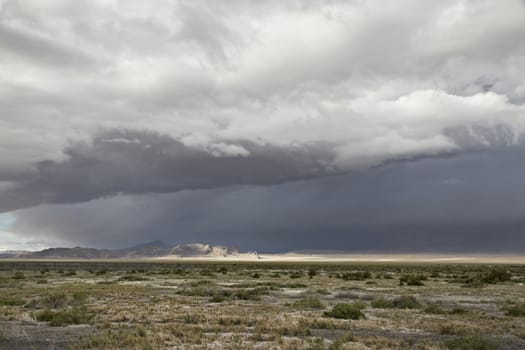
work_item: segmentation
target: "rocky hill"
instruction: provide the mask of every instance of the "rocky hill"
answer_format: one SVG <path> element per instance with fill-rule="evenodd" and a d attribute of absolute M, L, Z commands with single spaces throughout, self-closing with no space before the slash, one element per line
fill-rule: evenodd
<path fill-rule="evenodd" d="M 12 251 L 0 252 L 0 258 L 47 259 L 128 259 L 143 258 L 178 257 L 182 258 L 187 257 L 203 257 L 218 258 L 239 255 L 239 251 L 233 248 L 222 246 L 213 246 L 206 244 L 197 243 L 182 245 L 173 245 L 160 241 L 150 242 L 123 249 L 104 249 L 77 247 L 69 248 L 58 247 L 45 249 L 40 251 L 31 252 L 27 251 Z M 258 253 L 251 253 L 256 256 Z"/>

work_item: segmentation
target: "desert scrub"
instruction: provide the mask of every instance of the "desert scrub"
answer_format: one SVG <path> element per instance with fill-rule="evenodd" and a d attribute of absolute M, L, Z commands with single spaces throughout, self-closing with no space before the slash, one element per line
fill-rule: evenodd
<path fill-rule="evenodd" d="M 221 303 L 227 300 L 227 297 L 223 295 L 217 294 L 213 296 L 209 299 L 209 302 L 216 303 Z"/>
<path fill-rule="evenodd" d="M 349 272 L 341 274 L 336 274 L 336 278 L 338 278 L 342 279 L 346 281 L 352 280 L 353 281 L 360 281 L 365 280 L 369 278 L 371 278 L 371 273 L 367 271 L 359 271 L 355 272 Z"/>
<path fill-rule="evenodd" d="M 25 304 L 25 300 L 20 298 L 12 297 L 6 297 L 4 298 L 0 298 L 0 306 L 20 306 Z"/>
<path fill-rule="evenodd" d="M 409 296 L 405 295 L 399 297 L 392 300 L 387 300 L 383 298 L 376 299 L 371 302 L 371 306 L 374 308 L 387 308 L 410 309 L 416 309 L 421 307 L 421 305 L 418 301 L 414 296 Z"/>
<path fill-rule="evenodd" d="M 194 313 L 186 313 L 188 314 L 184 314 L 181 318 L 181 321 L 186 324 L 196 324 L 203 323 L 207 320 L 206 319 L 203 315 Z"/>
<path fill-rule="evenodd" d="M 324 339 L 320 337 L 314 337 L 310 339 L 308 348 L 306 349 L 311 350 L 322 350 L 326 349 L 324 343 Z"/>
<path fill-rule="evenodd" d="M 307 273 L 310 279 L 311 279 L 315 276 L 318 275 L 318 271 L 316 269 L 312 268 L 310 268 Z"/>
<path fill-rule="evenodd" d="M 260 296 L 264 295 L 268 295 L 270 292 L 270 288 L 266 287 L 256 287 L 258 288 L 250 289 L 241 289 L 234 292 L 232 296 L 234 299 L 247 300 L 253 300 L 255 301 L 260 300 Z"/>
<path fill-rule="evenodd" d="M 342 319 L 350 319 L 352 320 L 365 319 L 365 315 L 362 312 L 362 304 L 339 303 L 335 305 L 330 311 L 324 312 L 324 316 L 333 318 Z"/>
<path fill-rule="evenodd" d="M 482 337 L 478 334 L 470 334 L 472 335 L 467 335 L 447 341 L 446 340 L 445 345 L 448 349 L 471 350 L 497 350 L 501 348 L 497 343 L 487 338 Z"/>
<path fill-rule="evenodd" d="M 452 310 L 448 311 L 449 314 L 454 315 L 460 315 L 467 314 L 469 311 L 460 307 L 454 307 Z"/>
<path fill-rule="evenodd" d="M 297 272 L 293 272 L 290 274 L 290 278 L 292 279 L 295 279 L 303 277 L 303 276 L 302 272 L 296 271 Z"/>
<path fill-rule="evenodd" d="M 18 280 L 25 279 L 25 277 L 24 273 L 20 272 L 16 272 L 13 277 L 13 279 Z"/>
<path fill-rule="evenodd" d="M 67 293 L 52 293 L 44 296 L 39 299 L 33 300 L 28 304 L 29 307 L 44 308 L 54 309 L 61 308 L 67 306 L 77 306 L 82 304 L 88 297 L 88 293 L 85 291 L 75 291 Z"/>
<path fill-rule="evenodd" d="M 45 308 L 51 308 L 53 309 L 63 307 L 68 305 L 71 299 L 67 294 L 63 293 L 53 293 L 42 297 L 38 300 L 33 300 L 30 304 L 33 308 L 33 306 Z"/>
<path fill-rule="evenodd" d="M 482 281 L 489 284 L 496 284 L 500 282 L 505 282 L 510 281 L 512 277 L 511 273 L 505 270 L 501 269 L 494 269 L 489 272 L 489 273 L 482 277 Z"/>
<path fill-rule="evenodd" d="M 48 309 L 36 312 L 34 316 L 37 321 L 44 322 L 48 322 L 52 326 L 62 326 L 74 324 L 86 324 L 91 323 L 94 316 L 93 313 L 84 306 L 67 309 L 57 310 L 55 311 Z"/>
<path fill-rule="evenodd" d="M 313 297 L 307 297 L 293 303 L 292 306 L 298 308 L 307 308 L 320 309 L 324 308 L 324 306 L 322 302 L 317 298 Z"/>
<path fill-rule="evenodd" d="M 119 276 L 118 281 L 145 281 L 149 280 L 148 278 L 138 275 L 124 275 L 120 277 Z"/>
<path fill-rule="evenodd" d="M 525 303 L 521 303 L 523 304 L 518 304 L 507 307 L 505 311 L 507 316 L 518 317 L 525 317 Z"/>
<path fill-rule="evenodd" d="M 139 327 L 135 329 L 124 329 L 114 330 L 110 329 L 101 334 L 94 335 L 85 341 L 74 345 L 71 348 L 75 350 L 86 349 L 134 349 L 151 350 L 165 347 L 163 343 L 158 337 L 149 336 L 143 327 Z"/>
<path fill-rule="evenodd" d="M 417 275 L 413 274 L 415 275 L 404 275 L 400 277 L 400 285 L 404 285 L 405 283 L 410 286 L 422 286 L 424 285 L 423 281 L 426 281 L 428 278 L 424 275 Z"/>
<path fill-rule="evenodd" d="M 434 303 L 429 305 L 423 311 L 427 314 L 434 314 L 438 315 L 440 314 L 444 314 L 447 312 L 438 304 Z"/>
<path fill-rule="evenodd" d="M 352 342 L 356 341 L 355 340 L 355 338 L 353 334 L 351 333 L 347 333 L 339 338 L 333 343 L 332 343 L 328 349 L 331 350 L 339 350 L 343 349 L 344 344 Z"/>
<path fill-rule="evenodd" d="M 371 306 L 374 308 L 379 308 L 384 309 L 389 308 L 393 308 L 393 303 L 391 300 L 387 300 L 383 298 L 379 298 L 377 299 L 376 299 L 371 302 Z"/>
<path fill-rule="evenodd" d="M 393 299 L 393 305 L 395 308 L 402 309 L 416 309 L 421 307 L 421 305 L 418 301 L 414 296 L 409 296 L 405 295 L 397 298 Z"/>

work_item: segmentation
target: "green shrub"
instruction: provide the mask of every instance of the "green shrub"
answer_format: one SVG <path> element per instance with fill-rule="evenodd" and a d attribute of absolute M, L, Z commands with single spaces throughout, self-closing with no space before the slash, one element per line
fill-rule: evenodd
<path fill-rule="evenodd" d="M 419 308 L 422 306 L 421 305 L 414 296 L 408 296 L 404 295 L 406 296 L 401 296 L 397 298 L 396 298 L 392 301 L 393 305 L 395 308 L 404 309 L 414 309 Z"/>
<path fill-rule="evenodd" d="M 424 285 L 423 281 L 427 280 L 427 277 L 424 275 L 404 275 L 400 277 L 400 285 L 402 285 L 405 283 L 410 286 L 422 286 Z"/>
<path fill-rule="evenodd" d="M 25 304 L 25 300 L 24 300 L 20 298 L 8 297 L 4 298 L 0 298 L 0 305 L 3 306 L 20 306 Z"/>
<path fill-rule="evenodd" d="M 362 305 L 351 304 L 345 303 L 341 303 L 335 305 L 331 310 L 324 313 L 325 316 L 333 318 L 342 319 L 349 319 L 353 320 L 364 319 L 365 315 L 361 311 Z"/>
<path fill-rule="evenodd" d="M 491 340 L 483 337 L 477 334 L 472 334 L 449 340 L 445 342 L 445 346 L 449 349 L 472 350 L 494 350 L 501 349 L 499 345 Z"/>
<path fill-rule="evenodd" d="M 269 288 L 265 287 L 256 287 L 258 288 L 250 289 L 242 289 L 238 290 L 233 293 L 233 297 L 237 299 L 246 300 L 260 300 L 260 296 L 269 294 L 270 290 Z"/>
<path fill-rule="evenodd" d="M 489 284 L 496 284 L 500 282 L 503 282 L 510 281 L 512 277 L 511 273 L 505 270 L 499 269 L 493 269 L 486 275 L 482 278 L 482 281 Z"/>
<path fill-rule="evenodd" d="M 213 297 L 208 300 L 211 302 L 216 303 L 220 303 L 225 301 L 228 299 L 225 296 L 221 295 L 214 295 Z"/>
<path fill-rule="evenodd" d="M 318 274 L 317 270 L 313 268 L 310 268 L 308 271 L 308 275 L 310 279 L 311 279 Z"/>
<path fill-rule="evenodd" d="M 388 308 L 409 309 L 413 309 L 420 308 L 421 305 L 414 296 L 401 296 L 392 300 L 387 300 L 383 298 L 376 299 L 371 302 L 371 306 L 375 308 Z"/>
<path fill-rule="evenodd" d="M 428 314 L 444 314 L 447 312 L 443 309 L 442 309 L 440 305 L 436 303 L 434 303 L 429 305 L 425 308 L 424 312 Z"/>
<path fill-rule="evenodd" d="M 49 322 L 49 325 L 54 326 L 62 326 L 74 324 L 83 324 L 90 323 L 93 318 L 93 313 L 84 306 L 68 309 L 64 309 L 55 311 L 48 309 L 43 310 L 38 312 L 34 315 L 36 319 L 41 322 Z"/>
<path fill-rule="evenodd" d="M 448 312 L 451 314 L 455 314 L 457 315 L 464 314 L 468 313 L 468 311 L 462 308 L 458 307 L 454 307 L 453 309 Z"/>
<path fill-rule="evenodd" d="M 371 277 L 371 273 L 367 271 L 360 271 L 356 272 L 349 272 L 341 274 L 337 274 L 336 277 L 345 280 L 351 280 L 360 281 L 365 280 Z"/>
<path fill-rule="evenodd" d="M 147 281 L 148 279 L 148 278 L 138 275 L 125 275 L 120 277 L 119 277 L 118 281 Z"/>
<path fill-rule="evenodd" d="M 293 279 L 295 279 L 303 277 L 303 274 L 300 272 L 294 272 L 290 274 L 290 278 Z"/>
<path fill-rule="evenodd" d="M 204 269 L 200 271 L 199 274 L 203 276 L 214 277 L 215 277 L 215 273 L 214 275 L 213 271 L 206 269 Z"/>
<path fill-rule="evenodd" d="M 371 306 L 374 308 L 393 308 L 393 302 L 389 300 L 387 300 L 383 298 L 380 298 L 376 299 L 371 302 Z"/>
<path fill-rule="evenodd" d="M 299 288 L 306 288 L 307 286 L 306 284 L 302 283 L 286 283 L 281 285 L 282 288 L 292 288 L 290 289 Z"/>
<path fill-rule="evenodd" d="M 324 306 L 321 301 L 317 298 L 313 297 L 308 297 L 297 301 L 293 303 L 293 306 L 299 308 L 324 308 Z"/>
<path fill-rule="evenodd" d="M 465 280 L 463 285 L 461 286 L 464 288 L 482 288 L 486 285 L 485 284 L 481 279 L 477 278 L 469 278 Z"/>
<path fill-rule="evenodd" d="M 507 316 L 518 317 L 525 317 L 525 303 L 521 304 L 519 304 L 510 306 L 506 308 L 506 314 Z"/>

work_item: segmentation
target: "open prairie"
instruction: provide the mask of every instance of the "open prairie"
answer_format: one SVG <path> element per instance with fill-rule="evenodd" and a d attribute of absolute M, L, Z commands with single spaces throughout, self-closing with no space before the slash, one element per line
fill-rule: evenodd
<path fill-rule="evenodd" d="M 262 349 L 525 349 L 525 265 L 510 265 L 414 263 L 231 262 L 182 261 L 172 262 L 134 261 L 1 261 L 0 266 L 0 349 L 9 349 Z"/>

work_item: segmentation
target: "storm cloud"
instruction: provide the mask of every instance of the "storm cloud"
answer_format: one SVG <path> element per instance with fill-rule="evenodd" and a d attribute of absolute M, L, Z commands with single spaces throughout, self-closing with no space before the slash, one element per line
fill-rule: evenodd
<path fill-rule="evenodd" d="M 320 146 L 285 148 L 269 145 L 259 145 L 249 141 L 227 142 L 218 142 L 208 145 L 205 150 L 187 146 L 167 136 L 152 133 L 121 131 L 100 132 L 89 144 L 72 144 L 64 152 L 66 158 L 62 161 L 44 161 L 37 164 L 34 173 L 1 192 L 3 200 L 0 210 L 5 212 L 46 203 L 74 203 L 120 194 L 163 193 L 238 185 L 259 185 L 270 184 L 332 174 L 338 171 L 333 164 L 333 156 L 328 149 Z"/>
<path fill-rule="evenodd" d="M 152 230 L 168 241 L 235 241 L 277 249 L 292 246 L 298 235 L 312 247 L 325 246 L 321 231 L 343 236 L 356 247 L 393 247 L 411 232 L 420 232 L 421 249 L 432 246 L 446 232 L 457 232 L 451 247 L 462 247 L 460 236 L 492 247 L 487 228 L 512 235 L 523 226 L 517 213 L 524 208 L 510 184 L 519 188 L 520 163 L 525 141 L 525 4 L 518 0 L 493 1 L 449 0 L 432 3 L 410 0 L 387 3 L 380 1 L 168 1 L 0 0 L 0 212 L 14 218 L 4 231 L 15 237 L 100 245 L 145 240 Z M 270 225 L 260 214 L 271 203 L 283 203 Z M 447 217 L 436 214 L 445 208 L 471 201 Z M 444 177 L 443 187 L 433 185 L 434 175 L 459 172 L 457 176 Z M 104 218 L 113 206 L 119 210 L 112 215 L 126 226 Z M 391 178 L 379 176 L 394 168 Z M 390 196 L 400 181 L 406 184 Z M 383 206 L 394 198 L 397 205 Z M 106 233 L 97 239 L 93 231 Z M 405 173 L 414 167 L 419 173 Z"/>
<path fill-rule="evenodd" d="M 122 247 L 128 244 L 140 243 L 147 239 L 159 239 L 174 243 L 208 242 L 214 244 L 226 244 L 240 248 L 274 252 L 292 249 L 331 249 L 340 250 L 408 252 L 412 251 L 493 252 L 522 252 L 525 243 L 523 211 L 525 207 L 524 164 L 525 148 L 471 152 L 456 156 L 428 158 L 423 160 L 397 162 L 364 171 L 268 186 L 239 186 L 226 188 L 137 196 L 121 195 L 80 204 L 45 206 L 15 212 L 18 220 L 12 229 L 18 232 L 35 232 L 28 239 L 35 240 L 43 236 L 54 242 L 75 242 L 82 245 Z"/>

